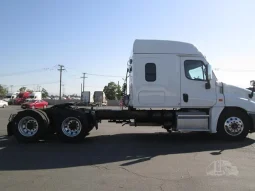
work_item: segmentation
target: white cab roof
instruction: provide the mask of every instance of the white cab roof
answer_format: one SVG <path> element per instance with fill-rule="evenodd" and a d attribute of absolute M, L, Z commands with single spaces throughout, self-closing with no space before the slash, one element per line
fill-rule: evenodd
<path fill-rule="evenodd" d="M 40 92 L 32 92 L 31 95 L 40 94 L 42 93 Z"/>
<path fill-rule="evenodd" d="M 133 48 L 133 53 L 136 54 L 180 54 L 199 55 L 203 56 L 202 55 L 195 46 L 189 43 L 175 41 L 161 40 L 146 40 L 138 39 L 134 41 Z"/>

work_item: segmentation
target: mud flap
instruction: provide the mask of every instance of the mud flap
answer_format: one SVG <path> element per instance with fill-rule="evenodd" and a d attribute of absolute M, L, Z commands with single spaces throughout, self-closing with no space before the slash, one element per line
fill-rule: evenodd
<path fill-rule="evenodd" d="M 94 127 L 95 125 L 96 131 L 98 128 L 98 123 L 96 119 L 96 115 L 94 114 L 92 114 L 93 122 Z"/>
<path fill-rule="evenodd" d="M 7 125 L 7 134 L 8 136 L 12 136 L 13 135 L 12 128 L 13 124 L 13 120 L 16 115 L 17 114 L 11 114 L 8 120 L 9 121 Z"/>
<path fill-rule="evenodd" d="M 13 123 L 11 120 L 7 125 L 7 134 L 8 136 L 12 136 L 13 134 L 12 129 Z"/>

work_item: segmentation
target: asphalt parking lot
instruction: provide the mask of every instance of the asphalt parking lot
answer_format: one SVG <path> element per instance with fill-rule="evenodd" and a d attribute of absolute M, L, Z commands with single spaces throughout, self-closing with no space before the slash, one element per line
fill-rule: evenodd
<path fill-rule="evenodd" d="M 55 136 L 46 141 L 34 144 L 18 144 L 15 139 L 6 137 L 6 127 L 9 115 L 18 110 L 18 107 L 11 106 L 4 109 L 0 108 L 0 186 L 1 190 L 29 191 L 42 190 L 52 191 L 59 190 L 63 191 L 76 190 L 97 190 L 111 191 L 116 190 L 142 190 L 146 191 L 193 190 L 255 190 L 255 134 L 250 134 L 248 138 L 242 142 L 226 142 L 218 140 L 215 136 L 201 133 L 169 134 L 159 127 L 131 127 L 127 125 L 123 127 L 119 124 L 103 122 L 99 126 L 99 130 L 93 130 L 89 136 L 80 144 L 64 144 L 59 142 Z"/>

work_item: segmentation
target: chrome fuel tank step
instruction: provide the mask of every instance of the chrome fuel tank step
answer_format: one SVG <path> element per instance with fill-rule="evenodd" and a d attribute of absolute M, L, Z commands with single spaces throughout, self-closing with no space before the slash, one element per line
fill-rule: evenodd
<path fill-rule="evenodd" d="M 176 113 L 177 123 L 177 130 L 182 131 L 209 131 L 209 115 L 208 115 L 204 112 L 178 112 Z"/>

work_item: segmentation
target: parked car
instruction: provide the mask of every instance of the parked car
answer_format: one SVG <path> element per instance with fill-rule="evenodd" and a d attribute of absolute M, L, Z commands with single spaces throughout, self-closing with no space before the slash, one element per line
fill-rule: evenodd
<path fill-rule="evenodd" d="M 21 107 L 22 109 L 26 109 L 30 108 L 31 109 L 35 109 L 46 108 L 48 106 L 48 102 L 47 102 L 43 100 L 31 100 L 27 102 L 22 104 Z"/>
<path fill-rule="evenodd" d="M 0 107 L 3 108 L 4 108 L 8 106 L 8 102 L 1 100 L 0 101 Z"/>

